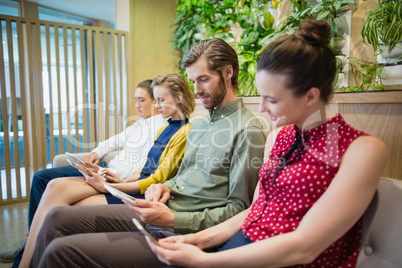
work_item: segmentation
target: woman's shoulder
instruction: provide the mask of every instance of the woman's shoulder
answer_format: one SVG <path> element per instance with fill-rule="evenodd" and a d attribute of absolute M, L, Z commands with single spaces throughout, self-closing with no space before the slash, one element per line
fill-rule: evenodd
<path fill-rule="evenodd" d="M 359 152 L 362 154 L 374 154 L 378 156 L 379 157 L 386 157 L 387 153 L 388 153 L 388 149 L 386 145 L 383 141 L 376 137 L 368 135 L 361 135 L 352 142 L 347 150 Z"/>

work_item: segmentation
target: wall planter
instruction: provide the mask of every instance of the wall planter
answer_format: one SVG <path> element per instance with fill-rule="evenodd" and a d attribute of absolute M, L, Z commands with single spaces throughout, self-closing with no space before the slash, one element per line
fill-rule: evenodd
<path fill-rule="evenodd" d="M 385 46 L 380 46 L 380 48 L 383 52 L 381 54 L 382 58 L 390 60 L 394 60 L 402 56 L 402 42 L 398 42 L 392 50 L 390 53 L 389 50 L 390 46 L 389 45 Z"/>
<path fill-rule="evenodd" d="M 335 88 L 338 88 L 343 86 L 347 86 L 346 75 L 344 72 L 340 72 L 339 71 L 338 76 L 337 82 Z"/>
<path fill-rule="evenodd" d="M 402 64 L 398 65 L 388 66 L 385 66 L 381 75 L 382 76 L 384 85 L 402 85 Z"/>

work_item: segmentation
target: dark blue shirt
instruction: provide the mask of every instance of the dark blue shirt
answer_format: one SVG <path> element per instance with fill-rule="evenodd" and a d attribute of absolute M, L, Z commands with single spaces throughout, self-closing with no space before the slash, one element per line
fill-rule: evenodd
<path fill-rule="evenodd" d="M 189 123 L 189 119 L 179 120 L 175 120 L 169 119 L 168 122 L 169 124 L 159 136 L 150 150 L 147 157 L 147 161 L 144 166 L 140 174 L 139 180 L 144 179 L 148 177 L 155 172 L 159 165 L 159 161 L 160 157 L 170 140 L 173 135 L 183 126 Z"/>

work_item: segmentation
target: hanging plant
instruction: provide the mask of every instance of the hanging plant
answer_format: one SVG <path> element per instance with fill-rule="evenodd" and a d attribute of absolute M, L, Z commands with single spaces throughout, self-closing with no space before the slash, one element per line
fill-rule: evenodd
<path fill-rule="evenodd" d="M 402 2 L 399 0 L 378 0 L 378 6 L 374 8 L 369 12 L 366 20 L 363 25 L 363 28 L 361 34 L 363 38 L 363 42 L 367 45 L 372 46 L 377 53 L 383 52 L 379 49 L 381 45 L 389 45 L 388 52 L 391 52 L 398 43 L 402 41 Z"/>

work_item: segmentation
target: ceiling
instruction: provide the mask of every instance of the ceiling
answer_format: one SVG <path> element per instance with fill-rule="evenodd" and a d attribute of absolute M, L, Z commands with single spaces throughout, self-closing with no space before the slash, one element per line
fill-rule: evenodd
<path fill-rule="evenodd" d="M 102 20 L 110 22 L 114 25 L 115 19 L 115 0 L 29 0 L 30 2 L 34 2 L 42 6 L 48 7 L 54 9 L 89 18 Z"/>

